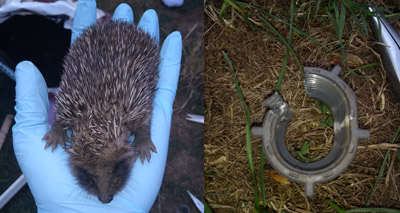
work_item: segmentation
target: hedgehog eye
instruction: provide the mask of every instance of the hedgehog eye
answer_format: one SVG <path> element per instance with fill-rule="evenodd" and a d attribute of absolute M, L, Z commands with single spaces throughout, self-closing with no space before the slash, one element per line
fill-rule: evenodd
<path fill-rule="evenodd" d="M 92 175 L 84 169 L 78 166 L 75 167 L 75 168 L 77 172 L 78 177 L 81 177 L 85 179 L 92 179 Z"/>
<path fill-rule="evenodd" d="M 78 166 L 76 166 L 75 169 L 76 172 L 75 172 L 77 179 L 81 186 L 82 186 L 88 190 L 89 191 L 91 191 L 96 188 L 96 185 L 92 174 L 89 173 L 89 172 L 82 168 Z"/>
<path fill-rule="evenodd" d="M 127 159 L 125 159 L 120 161 L 115 165 L 113 173 L 117 176 L 118 176 L 120 181 L 123 182 L 125 182 L 128 178 L 130 174 L 130 167 L 129 163 Z"/>

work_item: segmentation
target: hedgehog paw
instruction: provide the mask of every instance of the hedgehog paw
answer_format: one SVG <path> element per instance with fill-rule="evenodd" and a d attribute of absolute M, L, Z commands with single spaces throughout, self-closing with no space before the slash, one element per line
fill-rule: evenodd
<path fill-rule="evenodd" d="M 42 139 L 43 140 L 47 141 L 45 147 L 45 149 L 51 146 L 52 146 L 52 151 L 54 151 L 54 150 L 57 146 L 59 143 L 64 149 L 65 147 L 65 146 L 67 138 L 65 132 L 66 131 L 61 131 L 53 130 L 53 129 L 45 135 Z"/>
<path fill-rule="evenodd" d="M 157 153 L 156 148 L 152 142 L 151 139 L 149 142 L 143 143 L 136 147 L 136 149 L 138 152 L 140 156 L 141 162 L 144 163 L 145 157 L 149 163 L 150 162 L 151 156 L 150 150 L 155 153 Z"/>

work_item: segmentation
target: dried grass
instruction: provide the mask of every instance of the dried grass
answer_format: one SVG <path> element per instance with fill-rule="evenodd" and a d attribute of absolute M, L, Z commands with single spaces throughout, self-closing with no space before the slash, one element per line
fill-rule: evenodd
<path fill-rule="evenodd" d="M 274 90 L 286 51 L 284 46 L 276 40 L 253 30 L 228 9 L 227 13 L 231 15 L 230 20 L 220 21 L 217 16 L 220 6 L 207 2 L 205 6 L 206 13 L 205 20 L 205 133 L 204 165 L 205 173 L 217 173 L 205 178 L 205 196 L 212 209 L 217 212 L 252 212 L 254 207 L 254 194 L 253 184 L 248 165 L 245 147 L 245 112 L 236 93 L 231 73 L 223 58 L 222 50 L 227 52 L 233 63 L 245 98 L 250 108 L 252 126 L 260 124 L 267 109 L 261 103 Z M 358 150 L 354 159 L 348 169 L 337 178 L 324 184 L 317 184 L 314 197 L 306 198 L 304 194 L 303 185 L 295 183 L 283 185 L 265 176 L 265 187 L 267 200 L 274 211 L 301 212 L 330 212 L 335 211 L 325 201 L 330 200 L 335 202 L 344 209 L 362 207 L 367 200 L 386 150 L 382 149 L 363 148 Z M 360 141 L 360 145 L 365 146 L 389 142 L 400 121 L 400 105 L 387 83 L 385 71 L 380 66 L 362 69 L 362 73 L 372 77 L 365 78 L 349 75 L 345 80 L 353 90 L 357 98 L 360 128 L 371 130 L 371 138 Z M 296 62 L 290 57 L 280 92 L 294 114 L 289 123 L 285 138 L 289 151 L 296 157 L 293 150 L 298 150 L 306 138 L 310 141 L 310 148 L 309 158 L 327 154 L 332 146 L 333 132 L 331 128 L 324 128 L 319 124 L 324 116 L 319 110 L 315 101 L 306 96 L 303 84 L 303 77 Z M 381 62 L 373 48 L 376 44 L 372 37 L 364 38 L 349 17 L 342 37 L 347 41 L 346 52 L 359 56 L 366 64 Z M 389 187 L 385 187 L 385 177 L 380 181 L 370 205 L 391 208 L 400 208 L 400 163 L 395 161 L 391 169 L 391 174 L 388 180 Z M 292 46 L 304 66 L 315 66 L 330 69 L 331 54 L 310 40 L 294 36 Z M 330 22 L 308 29 L 309 34 L 331 49 L 337 49 L 340 45 Z M 273 9 L 273 14 L 281 18 L 288 17 L 289 4 L 280 2 L 251 2 L 267 10 Z M 256 173 L 259 172 L 261 153 L 261 139 L 252 138 L 252 147 Z M 307 31 L 303 17 L 296 16 L 294 24 L 304 31 Z M 273 22 L 282 35 L 288 35 L 289 27 Z M 271 166 L 266 162 L 265 171 L 275 173 Z M 395 27 L 400 25 L 398 20 L 392 22 Z"/>

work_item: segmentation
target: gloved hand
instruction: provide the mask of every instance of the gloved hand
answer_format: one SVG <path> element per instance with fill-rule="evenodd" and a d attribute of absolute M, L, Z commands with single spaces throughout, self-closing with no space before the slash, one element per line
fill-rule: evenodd
<path fill-rule="evenodd" d="M 48 117 L 49 103 L 46 83 L 37 68 L 30 61 L 23 61 L 16 66 L 16 104 L 15 109 L 17 113 L 15 117 L 16 123 L 13 127 L 13 136 L 15 155 L 35 199 L 39 212 L 148 212 L 156 199 L 161 185 L 166 162 L 173 104 L 176 92 L 180 69 L 182 45 L 182 39 L 179 32 L 173 32 L 166 38 L 161 49 L 161 63 L 159 67 L 160 75 L 154 102 L 154 108 L 152 116 L 151 137 L 153 142 L 157 148 L 157 153 L 152 153 L 151 161 L 142 163 L 138 159 L 134 165 L 131 177 L 124 189 L 114 197 L 113 201 L 108 204 L 103 204 L 94 196 L 87 194 L 77 183 L 68 166 L 68 155 L 59 145 L 52 153 L 50 148 L 44 150 L 45 142 L 41 139 L 49 130 Z M 96 0 L 79 1 L 72 30 L 72 43 L 86 27 L 96 23 Z M 159 42 L 159 35 L 158 17 L 154 10 L 147 10 L 140 21 L 138 26 L 149 33 Z M 121 19 L 128 22 L 133 22 L 133 14 L 131 8 L 126 4 L 122 4 L 116 9 L 113 19 Z"/>

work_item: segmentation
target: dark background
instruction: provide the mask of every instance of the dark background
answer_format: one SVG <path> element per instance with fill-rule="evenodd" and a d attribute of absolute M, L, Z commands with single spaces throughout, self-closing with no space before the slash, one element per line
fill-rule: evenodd
<path fill-rule="evenodd" d="M 163 41 L 168 34 L 176 30 L 181 32 L 183 40 L 183 46 L 181 72 L 174 108 L 167 163 L 163 183 L 158 197 L 151 212 L 176 212 L 186 208 L 191 212 L 198 212 L 186 191 L 187 189 L 202 201 L 204 196 L 203 152 L 204 136 L 203 138 L 204 125 L 185 120 L 186 114 L 203 114 L 204 93 L 203 82 L 203 57 L 204 53 L 203 44 L 203 1 L 186 1 L 180 8 L 169 8 L 163 5 L 161 1 L 141 1 L 97 0 L 97 7 L 111 14 L 120 3 L 128 3 L 133 9 L 136 24 L 146 9 L 155 9 L 158 13 L 160 25 L 160 41 Z M 0 25 L 0 59 L 13 69 L 17 63 L 23 60 L 30 60 L 37 66 L 44 76 L 49 87 L 57 86 L 60 78 L 62 61 L 70 42 L 70 31 L 63 29 L 63 23 L 56 23 L 49 19 L 37 16 L 15 16 Z M 16 161 L 12 145 L 12 136 L 11 128 L 0 152 L 0 194 L 4 191 L 22 174 Z M 14 107 L 15 103 L 15 84 L 6 74 L 0 73 L 0 126 L 7 113 L 15 115 Z M 3 208 L 0 212 L 36 212 L 36 207 L 29 189 L 26 184 Z"/>

